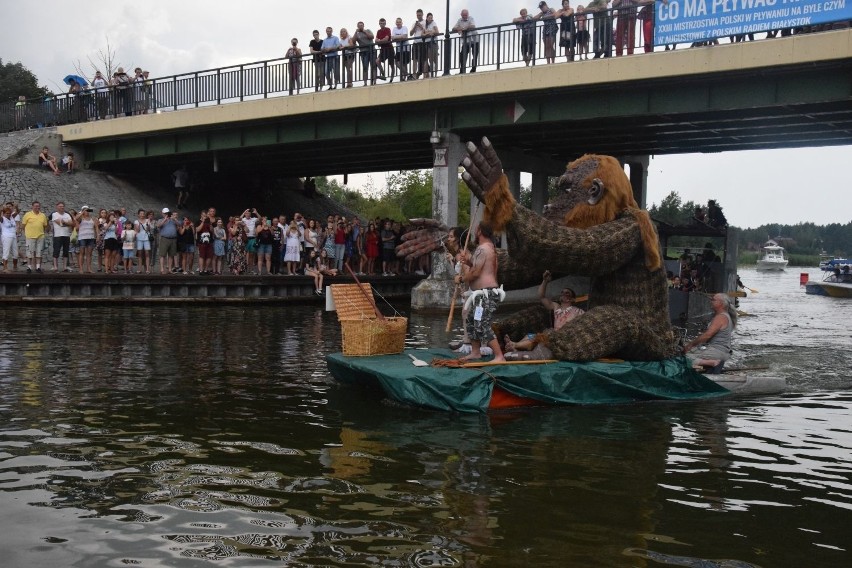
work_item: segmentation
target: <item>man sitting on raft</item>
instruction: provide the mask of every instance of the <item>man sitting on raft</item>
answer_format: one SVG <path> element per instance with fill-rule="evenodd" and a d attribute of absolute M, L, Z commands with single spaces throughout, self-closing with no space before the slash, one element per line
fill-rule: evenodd
<path fill-rule="evenodd" d="M 710 367 L 715 367 L 729 359 L 732 353 L 732 341 L 733 331 L 736 326 L 737 314 L 726 294 L 714 294 L 711 304 L 715 314 L 706 331 L 685 345 L 683 350 L 692 365 L 697 368 Z"/>
<path fill-rule="evenodd" d="M 554 330 L 558 330 L 571 320 L 584 313 L 582 309 L 575 306 L 576 294 L 571 288 L 565 288 L 561 291 L 558 302 L 553 301 L 546 297 L 547 288 L 552 279 L 551 271 L 545 271 L 538 292 L 539 300 L 545 308 L 553 312 Z M 549 358 L 551 355 L 537 354 L 533 357 L 518 354 L 519 351 L 533 351 L 539 343 L 535 334 L 529 333 L 526 337 L 514 343 L 507 334 L 504 338 L 506 359 L 530 359 Z M 542 357 L 537 355 L 547 355 Z"/>

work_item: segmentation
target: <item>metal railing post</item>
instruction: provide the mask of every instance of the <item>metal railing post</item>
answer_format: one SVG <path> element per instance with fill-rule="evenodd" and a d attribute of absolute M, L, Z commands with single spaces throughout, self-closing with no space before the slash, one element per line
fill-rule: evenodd
<path fill-rule="evenodd" d="M 497 63 L 496 67 L 499 71 L 501 67 L 502 54 L 501 52 L 502 38 L 502 24 L 498 26 L 497 31 L 496 54 Z"/>

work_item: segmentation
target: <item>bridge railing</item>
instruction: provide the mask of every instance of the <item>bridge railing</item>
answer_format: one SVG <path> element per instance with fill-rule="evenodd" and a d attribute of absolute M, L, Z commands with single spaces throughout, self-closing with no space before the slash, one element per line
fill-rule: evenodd
<path fill-rule="evenodd" d="M 566 21 L 538 21 L 527 25 L 511 22 L 476 29 L 476 40 L 453 33 L 437 36 L 432 43 L 411 39 L 403 44 L 394 44 L 394 52 L 412 60 L 404 66 L 404 73 L 387 61 L 382 62 L 382 46 L 374 44 L 344 51 L 335 59 L 341 86 L 371 84 L 378 71 L 374 63 L 379 63 L 387 82 L 414 75 L 428 59 L 430 74 L 436 77 L 456 73 L 462 73 L 577 60 L 583 44 L 587 45 L 587 58 L 653 51 L 653 2 L 622 9 L 578 14 Z M 297 59 L 280 58 L 168 76 L 135 83 L 123 90 L 112 86 L 101 90 L 87 89 L 78 94 L 61 94 L 15 102 L 0 103 L 0 132 L 47 126 L 70 124 L 137 114 L 155 113 L 274 97 L 287 96 L 329 88 L 322 78 L 326 63 L 315 64 L 312 54 L 307 53 Z"/>

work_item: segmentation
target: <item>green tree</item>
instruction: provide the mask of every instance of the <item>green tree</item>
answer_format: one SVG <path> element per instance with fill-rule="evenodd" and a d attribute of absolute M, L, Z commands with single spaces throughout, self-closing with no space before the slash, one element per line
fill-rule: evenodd
<path fill-rule="evenodd" d="M 35 75 L 21 63 L 4 63 L 0 57 L 0 102 L 4 102 L 15 101 L 18 97 L 22 95 L 29 99 L 34 98 L 40 98 L 51 93 L 47 87 L 38 85 L 38 81 Z"/>
<path fill-rule="evenodd" d="M 671 191 L 661 202 L 659 206 L 653 203 L 648 210 L 652 218 L 671 225 L 679 225 L 683 223 L 682 219 L 684 215 L 684 209 L 681 197 L 676 191 Z"/>

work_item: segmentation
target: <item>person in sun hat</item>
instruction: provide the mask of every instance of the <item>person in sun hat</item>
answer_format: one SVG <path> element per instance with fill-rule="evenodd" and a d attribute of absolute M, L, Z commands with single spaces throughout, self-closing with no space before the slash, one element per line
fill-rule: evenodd
<path fill-rule="evenodd" d="M 179 229 L 178 221 L 168 208 L 162 208 L 162 218 L 157 222 L 157 226 L 159 234 L 158 249 L 158 253 L 160 264 L 160 273 L 163 274 L 173 271 L 176 266 L 178 227 Z"/>

